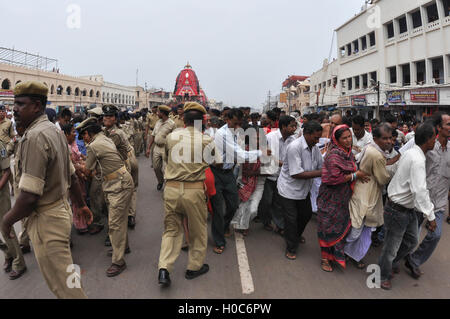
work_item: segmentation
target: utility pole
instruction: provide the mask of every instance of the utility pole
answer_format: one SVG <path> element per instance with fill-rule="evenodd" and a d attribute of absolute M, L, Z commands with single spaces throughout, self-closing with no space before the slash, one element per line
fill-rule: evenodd
<path fill-rule="evenodd" d="M 377 120 L 380 120 L 380 92 L 381 94 L 380 89 L 380 81 L 378 81 L 377 84 L 376 88 L 377 92 L 377 99 L 376 114 L 375 116 Z"/>

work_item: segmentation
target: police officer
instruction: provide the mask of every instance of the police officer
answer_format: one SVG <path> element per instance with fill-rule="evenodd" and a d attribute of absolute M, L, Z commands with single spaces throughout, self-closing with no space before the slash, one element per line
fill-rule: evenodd
<path fill-rule="evenodd" d="M 152 159 L 156 177 L 157 177 L 158 181 L 157 189 L 158 191 L 162 189 L 164 182 L 164 172 L 165 150 L 166 139 L 167 135 L 171 133 L 175 128 L 175 123 L 169 118 L 169 114 L 171 109 L 166 105 L 162 105 L 158 107 L 158 113 L 159 120 L 156 124 L 148 147 L 147 149 L 146 156 L 149 157 L 151 148 L 154 143 L 153 155 Z"/>
<path fill-rule="evenodd" d="M 51 291 L 59 298 L 87 298 L 81 286 L 71 288 L 67 285 L 68 271 L 73 267 L 73 263 L 70 247 L 70 233 L 72 225 L 72 215 L 67 196 L 70 190 L 71 199 L 80 209 L 81 215 L 89 225 L 92 221 L 92 214 L 85 204 L 81 194 L 80 187 L 70 158 L 70 154 L 66 139 L 60 130 L 50 122 L 44 112 L 47 102 L 48 89 L 44 84 L 32 81 L 20 83 L 15 87 L 14 116 L 17 126 L 21 126 L 26 129 L 17 149 L 16 177 L 19 181 L 19 194 L 13 208 L 3 217 L 2 232 L 10 235 L 13 226 L 16 222 L 26 217 L 25 227 L 31 240 L 39 267 Z"/>
<path fill-rule="evenodd" d="M 94 235 L 100 233 L 104 229 L 104 225 L 102 221 L 104 216 L 107 216 L 108 212 L 104 195 L 102 188 L 102 179 L 99 173 L 91 177 L 88 184 L 89 190 L 90 206 L 93 213 L 93 223 L 89 227 L 89 234 Z M 88 111 L 88 117 L 96 119 L 98 124 L 102 126 L 103 120 L 103 112 L 102 107 L 98 106 Z M 105 246 L 111 246 L 109 236 L 106 236 L 105 242 Z"/>
<path fill-rule="evenodd" d="M 119 110 L 115 105 L 105 105 L 103 108 L 103 115 L 104 119 L 103 123 L 105 126 L 105 135 L 113 141 L 133 179 L 134 185 L 133 194 L 128 217 L 128 226 L 134 230 L 136 223 L 135 219 L 136 217 L 137 193 L 139 171 L 138 170 L 138 163 L 133 148 L 127 139 L 126 135 L 121 128 L 117 126 Z"/>
<path fill-rule="evenodd" d="M 4 271 L 9 274 L 9 278 L 13 280 L 17 279 L 25 273 L 26 267 L 21 248 L 14 229 L 12 228 L 13 238 L 10 238 L 9 234 L 1 232 L 6 243 L 5 252 L 4 250 L 5 256 Z M 9 177 L 11 176 L 10 163 L 6 148 L 2 141 L 0 141 L 0 222 L 5 214 L 11 209 L 11 201 L 8 183 Z"/>
<path fill-rule="evenodd" d="M 177 116 L 176 114 L 173 118 L 174 123 L 175 121 L 176 128 L 184 128 L 184 122 L 183 118 L 184 110 L 184 104 L 179 104 L 176 109 L 177 109 Z"/>
<path fill-rule="evenodd" d="M 206 112 L 205 108 L 199 104 L 191 102 L 186 104 L 184 109 L 185 113 L 184 121 L 187 128 L 175 131 L 168 135 L 165 147 L 167 159 L 167 166 L 165 171 L 166 185 L 164 192 L 164 200 L 165 216 L 164 223 L 165 227 L 162 239 L 159 263 L 159 283 L 165 287 L 171 284 L 170 273 L 173 269 L 173 265 L 179 255 L 183 241 L 183 218 L 187 217 L 190 241 L 187 270 L 185 275 L 185 279 L 193 279 L 209 271 L 209 266 L 203 263 L 206 255 L 207 241 L 207 210 L 204 186 L 205 171 L 209 164 L 205 161 L 212 162 L 213 158 L 205 158 L 202 154 L 209 154 L 214 155 L 214 141 L 208 136 L 202 134 L 202 122 L 203 116 Z M 201 150 L 200 159 L 196 154 L 196 149 Z"/>
<path fill-rule="evenodd" d="M 147 124 L 146 128 L 145 137 L 147 139 L 146 154 L 149 147 L 151 137 L 154 129 L 159 119 L 158 114 L 157 116 L 158 110 L 158 105 L 157 107 L 156 105 L 152 107 L 151 111 L 152 112 L 147 115 Z M 153 158 L 153 152 L 154 144 L 153 144 L 150 149 L 150 153 L 148 157 Z M 152 163 L 152 167 L 153 169 L 153 165 Z"/>
<path fill-rule="evenodd" d="M 128 245 L 127 224 L 127 218 L 134 185 L 132 178 L 125 166 L 123 161 L 113 141 L 104 135 L 101 127 L 95 119 L 87 119 L 78 126 L 79 136 L 85 141 L 87 150 L 86 168 L 89 175 L 94 171 L 99 172 L 103 180 L 102 186 L 108 208 L 108 213 L 109 235 L 111 242 L 112 250 L 107 253 L 112 256 L 112 263 L 105 273 L 109 277 L 113 277 L 118 275 L 126 269 L 126 265 L 123 254 L 131 252 Z"/>

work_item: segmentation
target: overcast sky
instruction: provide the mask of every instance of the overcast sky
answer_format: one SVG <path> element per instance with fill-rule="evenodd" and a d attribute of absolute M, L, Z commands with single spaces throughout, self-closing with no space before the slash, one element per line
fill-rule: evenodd
<path fill-rule="evenodd" d="M 26 51 L 57 59 L 61 73 L 75 76 L 101 74 L 106 81 L 127 85 L 136 85 L 136 69 L 139 69 L 138 84 L 173 91 L 176 77 L 188 60 L 193 67 L 207 96 L 231 105 L 259 107 L 266 99 L 270 89 L 274 95 L 280 92 L 282 83 L 288 75 L 308 75 L 322 67 L 323 60 L 329 56 L 333 30 L 358 13 L 364 1 L 359 0 L 150 0 L 108 1 L 104 0 L 17 0 L 0 2 L 0 16 L 3 30 L 0 41 L 0 46 Z M 67 19 L 75 15 L 66 12 L 70 3 L 80 6 L 81 28 L 68 28 Z M 333 57 L 336 57 L 336 40 L 333 46 Z"/>

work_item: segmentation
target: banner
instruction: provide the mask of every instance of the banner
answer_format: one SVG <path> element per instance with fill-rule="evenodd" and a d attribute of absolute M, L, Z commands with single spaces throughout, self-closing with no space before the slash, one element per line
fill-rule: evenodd
<path fill-rule="evenodd" d="M 350 107 L 351 105 L 351 101 L 350 97 L 346 96 L 344 97 L 340 97 L 338 100 L 338 107 Z"/>
<path fill-rule="evenodd" d="M 411 102 L 416 102 L 416 103 L 420 102 L 429 103 L 438 103 L 438 96 L 437 89 L 417 89 L 415 90 L 411 90 L 410 92 Z"/>
<path fill-rule="evenodd" d="M 404 98 L 404 92 L 402 91 L 392 91 L 387 93 L 387 99 L 388 103 L 399 103 L 403 102 Z"/>
<path fill-rule="evenodd" d="M 353 96 L 352 99 L 352 106 L 367 106 L 367 102 L 366 97 L 365 95 L 362 95 L 358 96 Z"/>

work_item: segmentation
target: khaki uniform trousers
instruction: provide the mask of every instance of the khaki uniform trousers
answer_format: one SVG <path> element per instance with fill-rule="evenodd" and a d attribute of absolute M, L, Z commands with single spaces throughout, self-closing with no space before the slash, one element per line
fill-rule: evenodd
<path fill-rule="evenodd" d="M 128 153 L 129 158 L 127 161 L 127 169 L 130 173 L 133 179 L 134 186 L 133 193 L 131 201 L 130 208 L 128 216 L 132 217 L 136 217 L 137 197 L 137 190 L 139 182 L 139 169 L 138 162 L 135 155 L 134 156 L 134 151 L 130 151 L 129 155 Z"/>
<path fill-rule="evenodd" d="M 164 162 L 165 158 L 165 148 L 166 147 L 162 146 L 155 145 L 153 151 L 152 159 L 153 161 L 153 167 L 158 181 L 158 185 L 164 183 L 164 170 L 165 166 Z"/>
<path fill-rule="evenodd" d="M 107 214 L 106 204 L 104 195 L 102 187 L 102 180 L 92 176 L 89 192 L 90 202 L 90 208 L 93 214 L 93 224 L 103 225 L 102 220 L 105 212 Z"/>
<path fill-rule="evenodd" d="M 103 190 L 108 208 L 109 235 L 113 251 L 112 259 L 112 263 L 121 266 L 125 263 L 124 257 L 125 251 L 128 245 L 128 214 L 134 185 L 132 177 L 126 169 L 117 171 L 117 178 L 103 181 Z"/>
<path fill-rule="evenodd" d="M 143 141 L 142 136 L 142 132 L 139 132 L 134 135 L 135 145 L 135 155 L 138 156 L 141 152 Z"/>
<path fill-rule="evenodd" d="M 184 229 L 183 226 L 183 218 L 187 216 L 189 232 L 189 241 L 188 262 L 187 269 L 193 271 L 199 271 L 203 265 L 206 256 L 207 242 L 207 210 L 206 197 L 204 189 L 203 182 L 187 183 L 181 183 L 177 186 L 168 181 L 164 193 L 164 206 L 165 210 L 164 227 L 159 262 L 159 269 L 167 269 L 169 273 L 173 271 L 173 266 L 180 253 L 183 242 Z"/>
<path fill-rule="evenodd" d="M 42 274 L 49 288 L 55 295 L 58 299 L 83 299 L 87 298 L 81 285 L 70 289 L 69 283 L 74 283 L 70 278 L 74 271 L 69 266 L 73 265 L 73 261 L 70 248 L 70 235 L 72 224 L 72 213 L 69 202 L 64 198 L 52 204 L 38 207 L 27 220 L 25 224 L 33 246 L 36 259 Z"/>
<path fill-rule="evenodd" d="M 10 239 L 9 234 L 1 233 L 7 246 L 7 250 L 5 252 L 5 259 L 13 258 L 13 262 L 12 269 L 17 272 L 22 271 L 26 266 L 24 258 L 14 228 L 11 229 L 14 235 L 14 239 Z M 0 228 L 4 215 L 11 209 L 11 205 L 9 185 L 7 183 L 0 191 Z"/>

